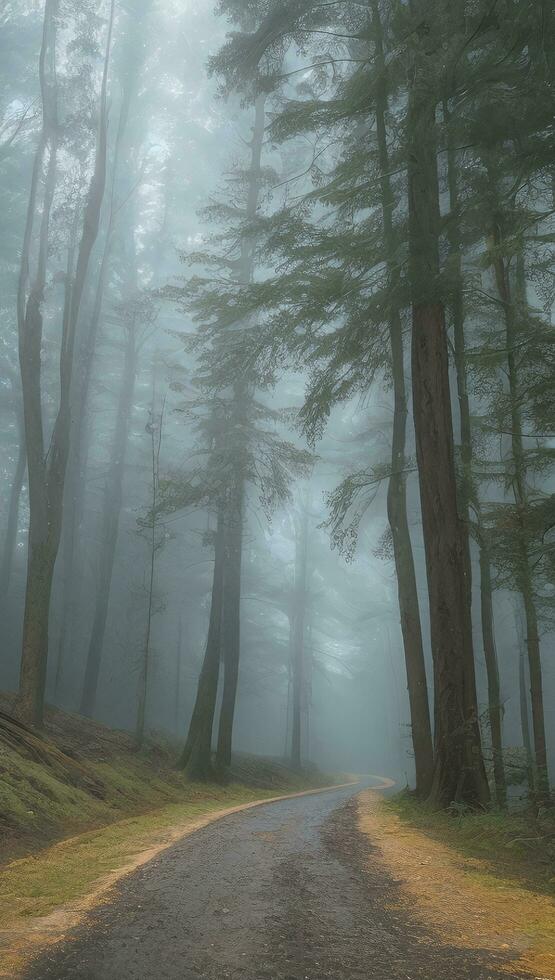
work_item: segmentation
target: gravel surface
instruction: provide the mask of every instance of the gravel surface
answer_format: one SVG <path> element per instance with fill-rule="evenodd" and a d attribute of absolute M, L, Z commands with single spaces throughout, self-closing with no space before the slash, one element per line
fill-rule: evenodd
<path fill-rule="evenodd" d="M 368 844 L 357 829 L 354 796 L 361 786 L 271 803 L 227 817 L 170 847 L 157 858 L 122 881 L 111 893 L 110 902 L 98 907 L 72 936 L 34 961 L 24 976 L 29 980 L 226 980 L 467 980 L 510 980 L 510 975 L 485 965 L 486 957 L 440 945 L 391 906 L 398 886 L 381 865 L 377 854 L 368 871 Z"/>

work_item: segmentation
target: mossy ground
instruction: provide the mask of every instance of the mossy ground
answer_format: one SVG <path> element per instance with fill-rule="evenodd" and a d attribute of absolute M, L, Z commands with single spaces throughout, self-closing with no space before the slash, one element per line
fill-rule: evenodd
<path fill-rule="evenodd" d="M 453 812 L 435 811 L 429 806 L 417 800 L 410 793 L 402 793 L 384 803 L 400 820 L 417 828 L 432 838 L 447 844 L 462 854 L 489 862 L 496 872 L 534 890 L 555 894 L 555 811 L 547 808 L 538 815 L 528 806 L 516 805 L 508 811 L 494 810 Z"/>

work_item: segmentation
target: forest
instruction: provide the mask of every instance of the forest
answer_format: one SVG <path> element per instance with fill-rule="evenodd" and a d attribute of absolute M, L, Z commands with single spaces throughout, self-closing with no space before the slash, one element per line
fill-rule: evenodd
<path fill-rule="evenodd" d="M 555 10 L 547 0 L 219 0 L 6 0 L 0 12 L 0 445 L 0 836 L 8 902 L 0 907 L 0 929 L 25 937 L 8 950 L 8 976 L 44 978 L 207 977 L 381 978 L 438 977 L 555 976 L 553 913 L 547 896 L 554 879 L 555 635 Z M 243 922 L 231 896 L 219 895 L 229 930 L 213 922 L 196 940 L 182 935 L 161 974 L 158 946 L 141 939 L 129 960 L 114 930 L 114 954 L 98 960 L 103 920 L 47 955 L 13 915 L 42 917 L 90 893 L 96 880 L 162 833 L 162 815 L 193 885 L 175 912 L 175 932 L 210 894 L 214 847 L 242 895 Z M 506 941 L 487 933 L 488 895 L 467 897 L 455 858 L 445 886 L 462 905 L 419 962 L 377 952 L 371 967 L 361 944 L 363 898 L 381 915 L 380 882 L 371 890 L 360 854 L 378 846 L 391 881 L 418 880 L 409 859 L 438 866 L 445 858 L 423 850 L 427 842 L 492 864 L 507 904 L 497 912 Z M 260 945 L 259 907 L 232 862 L 243 847 L 253 860 L 252 879 L 271 875 L 262 839 L 281 811 L 299 829 L 276 856 L 271 901 L 289 904 L 288 919 Z M 356 855 L 361 894 L 349 891 L 356 940 L 349 944 L 317 886 L 283 871 L 325 841 L 321 878 L 338 887 Z M 63 895 L 39 862 L 71 834 L 98 833 L 97 855 L 62 859 L 90 865 L 86 882 L 62 863 Z M 184 818 L 277 798 L 246 817 L 225 818 L 228 846 L 213 842 L 211 828 L 184 835 Z M 431 874 L 431 894 L 411 893 L 391 934 L 412 935 L 411 902 L 433 920 L 441 884 Z M 137 911 L 145 888 L 141 870 L 125 878 L 125 908 Z M 172 842 L 156 879 L 160 902 L 170 901 Z M 114 829 L 136 816 L 142 829 L 119 855 Z M 473 915 L 485 923 L 474 945 L 465 915 Z M 505 925 L 511 904 L 527 926 Z M 333 938 L 316 940 L 318 917 Z"/>

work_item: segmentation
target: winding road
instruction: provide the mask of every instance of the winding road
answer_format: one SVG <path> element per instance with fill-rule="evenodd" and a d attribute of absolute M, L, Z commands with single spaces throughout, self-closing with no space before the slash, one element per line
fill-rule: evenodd
<path fill-rule="evenodd" d="M 443 946 L 391 906 L 398 887 L 377 859 L 368 866 L 368 843 L 357 830 L 354 796 L 362 788 L 361 784 L 261 805 L 226 817 L 185 838 L 125 879 L 111 892 L 110 901 L 96 909 L 73 935 L 35 960 L 24 976 L 29 980 L 259 980 L 481 980 L 509 979 L 509 974 L 485 966 L 485 956 Z"/>

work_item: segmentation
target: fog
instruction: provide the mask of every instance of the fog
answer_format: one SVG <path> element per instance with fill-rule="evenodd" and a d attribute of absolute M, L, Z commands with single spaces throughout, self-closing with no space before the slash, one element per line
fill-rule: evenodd
<path fill-rule="evenodd" d="M 401 630 L 399 570 L 407 555 L 392 534 L 392 476 L 400 477 L 420 615 L 425 684 L 432 728 L 442 669 L 433 658 L 448 642 L 430 627 L 430 610 L 445 609 L 426 565 L 426 546 L 435 532 L 420 511 L 424 474 L 447 470 L 415 431 L 411 373 L 406 170 L 403 161 L 407 101 L 401 69 L 391 68 L 386 121 L 393 189 L 393 249 L 401 270 L 391 274 L 379 190 L 386 194 L 374 103 L 358 108 L 355 83 L 377 30 L 365 34 L 363 3 L 327 13 L 302 4 L 304 18 L 288 26 L 288 4 L 169 0 L 8 2 L 0 15 L 1 397 L 0 545 L 2 549 L 0 689 L 18 693 L 23 719 L 40 725 L 43 702 L 134 733 L 140 746 L 162 739 L 194 774 L 206 774 L 206 739 L 225 767 L 232 751 L 274 757 L 328 771 L 386 774 L 402 786 L 417 784 L 406 658 L 415 623 Z M 448 234 L 442 228 L 439 255 L 446 268 L 448 368 L 461 524 L 487 526 L 499 692 L 493 694 L 484 651 L 483 534 L 469 530 L 470 570 L 459 552 L 458 581 L 470 586 L 477 713 L 490 787 L 494 780 L 490 712 L 499 711 L 509 795 L 524 794 L 533 710 L 527 675 L 530 602 L 535 601 L 539 629 L 548 767 L 555 757 L 553 626 L 553 544 L 548 515 L 540 528 L 536 501 L 553 501 L 553 422 L 538 403 L 522 408 L 525 453 L 545 453 L 541 465 L 530 459 L 528 475 L 526 558 L 499 508 L 512 503 L 512 450 L 499 393 L 509 389 L 504 364 L 468 362 L 473 475 L 465 467 L 460 364 L 456 358 Z M 461 232 L 468 358 L 491 346 L 498 306 L 480 306 L 480 288 L 492 292 L 496 274 L 477 259 L 491 230 L 480 228 L 474 194 L 480 151 L 461 159 L 461 193 L 473 215 Z M 530 314 L 550 353 L 551 306 L 542 241 L 525 253 Z M 394 383 L 388 328 L 397 315 L 408 410 L 405 444 L 392 462 L 398 381 Z M 233 60 L 234 43 L 257 37 L 278 13 L 285 24 L 248 74 L 249 55 Z M 537 213 L 552 208 L 539 162 L 527 206 L 545 239 Z M 391 4 L 374 4 L 382 13 L 387 59 L 394 59 L 397 27 Z M 442 214 L 450 208 L 446 153 L 439 152 Z M 428 552 L 428 563 L 449 566 L 440 533 Z M 444 610 L 444 629 L 460 634 L 459 619 Z M 541 355 L 520 368 L 526 388 Z M 353 176 L 352 167 L 370 168 L 366 185 Z M 449 521 L 438 495 L 434 520 Z M 515 553 L 533 576 L 524 582 Z M 32 320 L 34 297 L 42 322 Z"/>

